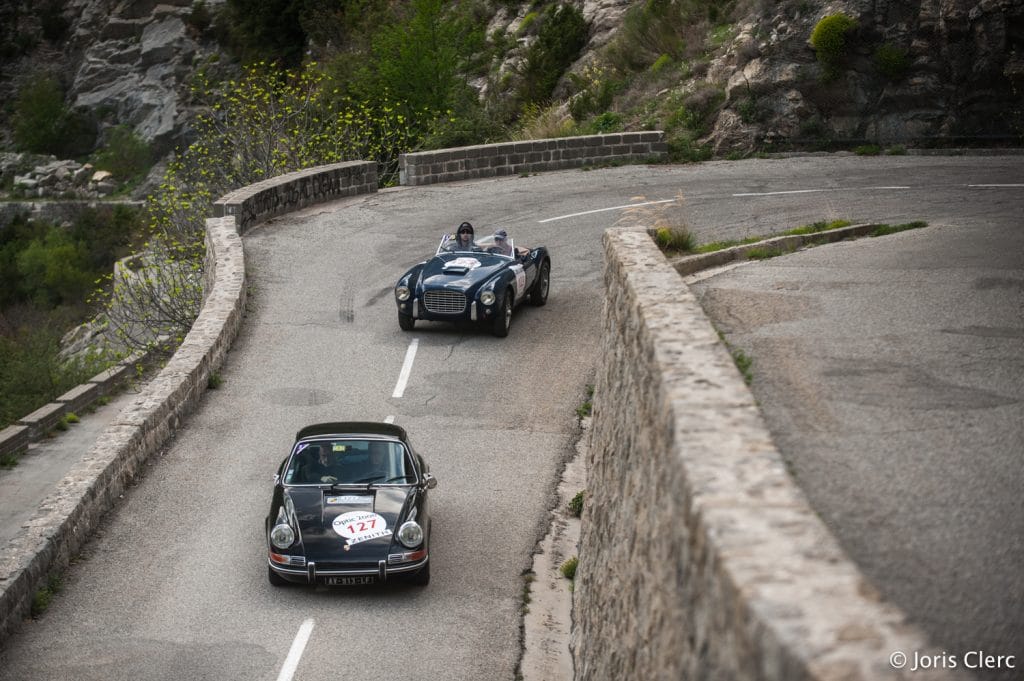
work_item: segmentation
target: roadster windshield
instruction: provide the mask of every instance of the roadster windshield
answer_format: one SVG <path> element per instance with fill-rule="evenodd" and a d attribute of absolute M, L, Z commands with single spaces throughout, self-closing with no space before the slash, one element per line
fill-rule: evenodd
<path fill-rule="evenodd" d="M 513 238 L 506 239 L 503 246 L 491 235 L 485 236 L 475 240 L 472 248 L 465 248 L 458 245 L 455 235 L 445 234 L 442 238 L 435 255 L 444 253 L 485 252 L 511 259 L 515 250 Z"/>
<path fill-rule="evenodd" d="M 288 485 L 411 484 L 415 482 L 415 471 L 403 445 L 399 442 L 387 440 L 367 439 L 332 438 L 297 443 L 282 481 Z"/>

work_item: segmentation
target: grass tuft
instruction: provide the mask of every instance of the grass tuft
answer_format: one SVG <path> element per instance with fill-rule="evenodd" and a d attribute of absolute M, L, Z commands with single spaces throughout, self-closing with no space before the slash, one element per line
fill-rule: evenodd
<path fill-rule="evenodd" d="M 578 558 L 574 556 L 563 562 L 559 569 L 563 577 L 570 580 L 574 580 L 578 565 Z"/>
<path fill-rule="evenodd" d="M 886 224 L 879 225 L 876 229 L 871 232 L 870 236 L 874 237 L 887 235 L 909 230 L 922 228 L 927 226 L 927 222 L 921 221 L 916 221 L 893 226 Z"/>
<path fill-rule="evenodd" d="M 584 503 L 585 491 L 581 490 L 569 501 L 568 508 L 571 514 L 575 517 L 581 517 Z"/>

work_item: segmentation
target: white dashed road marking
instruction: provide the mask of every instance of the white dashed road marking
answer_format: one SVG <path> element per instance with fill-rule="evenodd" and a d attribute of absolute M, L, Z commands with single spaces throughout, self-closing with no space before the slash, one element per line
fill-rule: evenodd
<path fill-rule="evenodd" d="M 288 655 L 276 681 L 291 681 L 293 677 L 310 636 L 314 627 L 314 619 L 307 619 L 302 623 L 289 651 Z"/>
<path fill-rule="evenodd" d="M 730 195 L 733 197 L 752 197 L 801 194 L 843 191 L 860 191 L 883 190 L 906 190 L 912 188 L 908 186 L 880 186 L 878 187 L 848 188 L 827 188 L 763 192 L 735 193 Z"/>
<path fill-rule="evenodd" d="M 392 396 L 394 398 L 400 398 L 403 396 L 411 371 L 414 359 L 417 351 L 419 340 L 413 338 L 406 353 L 404 362 Z"/>
<path fill-rule="evenodd" d="M 602 212 L 617 210 L 642 206 L 668 203 L 677 201 L 677 199 L 669 199 L 665 200 L 651 201 L 592 210 L 571 214 L 545 219 L 537 221 L 540 223 L 545 223 L 586 215 Z"/>

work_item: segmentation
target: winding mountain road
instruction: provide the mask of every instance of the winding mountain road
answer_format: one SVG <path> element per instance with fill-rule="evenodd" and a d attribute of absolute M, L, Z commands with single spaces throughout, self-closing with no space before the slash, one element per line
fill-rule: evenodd
<path fill-rule="evenodd" d="M 221 373 L 223 378 L 123 500 L 66 576 L 63 589 L 43 617 L 26 625 L 0 651 L 0 680 L 261 679 L 513 680 L 519 655 L 523 572 L 543 530 L 557 477 L 577 432 L 575 413 L 597 361 L 602 300 L 600 232 L 620 220 L 687 222 L 702 241 L 739 238 L 833 218 L 895 223 L 921 219 L 938 226 L 972 225 L 981 230 L 996 215 L 1001 229 L 1023 229 L 1024 157 L 854 157 L 828 156 L 676 166 L 637 166 L 386 190 L 271 221 L 245 237 L 251 292 L 247 319 Z M 440 482 L 433 494 L 432 583 L 424 589 L 401 585 L 362 589 L 273 588 L 267 583 L 263 529 L 273 476 L 297 429 L 313 421 L 390 418 L 407 429 Z M 507 340 L 477 330 L 421 322 L 411 334 L 399 331 L 390 287 L 399 274 L 433 250 L 441 233 L 467 219 L 482 233 L 504 227 L 520 245 L 546 244 L 553 257 L 551 296 L 545 308 L 518 308 Z M 1020 478 L 1020 424 L 1009 423 L 998 465 Z M 1022 537 L 1001 538 L 1015 550 L 993 553 L 992 561 L 1017 556 Z M 1020 357 L 1002 368 L 1024 380 Z M 1020 318 L 1005 325 L 1020 330 Z"/>

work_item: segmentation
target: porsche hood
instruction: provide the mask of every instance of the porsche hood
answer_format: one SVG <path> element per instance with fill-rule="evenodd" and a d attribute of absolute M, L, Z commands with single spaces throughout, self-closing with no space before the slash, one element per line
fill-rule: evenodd
<path fill-rule="evenodd" d="M 389 550 L 394 534 L 405 518 L 407 504 L 415 490 L 410 487 L 383 487 L 367 490 L 345 490 L 337 491 L 316 487 L 290 489 L 287 493 L 292 497 L 300 539 L 308 560 L 330 560 L 334 558 L 357 559 L 361 556 L 379 556 Z"/>

